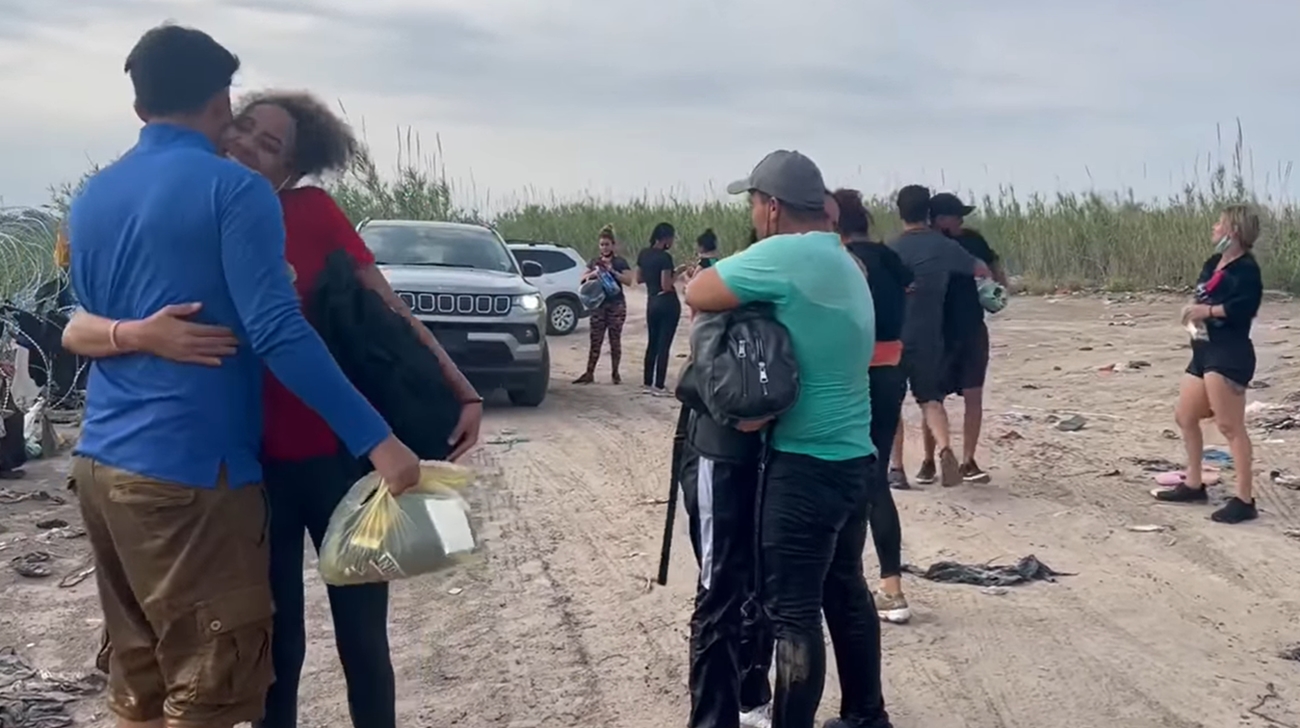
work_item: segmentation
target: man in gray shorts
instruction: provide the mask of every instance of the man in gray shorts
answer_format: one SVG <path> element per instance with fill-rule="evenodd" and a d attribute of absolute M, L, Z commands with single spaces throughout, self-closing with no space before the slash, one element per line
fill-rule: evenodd
<path fill-rule="evenodd" d="M 903 233 L 889 244 L 913 272 L 915 289 L 909 296 L 902 337 L 904 347 L 901 364 L 908 377 L 911 391 L 922 411 L 925 424 L 934 435 L 939 449 L 939 473 L 942 484 L 948 488 L 962 482 L 959 464 L 951 449 L 948 417 L 943 402 L 947 393 L 944 378 L 944 303 L 950 277 L 955 276 L 989 276 L 986 265 L 967 252 L 955 241 L 929 227 L 930 191 L 921 185 L 909 185 L 898 192 L 897 207 L 904 224 Z M 903 465 L 903 429 L 900 425 L 896 434 L 891 463 L 891 475 L 897 487 L 905 487 L 905 477 L 899 478 Z"/>

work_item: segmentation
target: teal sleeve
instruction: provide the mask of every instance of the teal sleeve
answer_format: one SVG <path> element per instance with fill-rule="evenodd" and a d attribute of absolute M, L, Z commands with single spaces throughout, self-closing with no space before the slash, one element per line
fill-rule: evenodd
<path fill-rule="evenodd" d="M 744 304 L 758 302 L 780 303 L 786 299 L 789 282 L 788 272 L 792 263 L 786 254 L 788 247 L 782 240 L 773 239 L 757 243 L 745 250 L 717 261 L 713 267 L 729 290 Z"/>

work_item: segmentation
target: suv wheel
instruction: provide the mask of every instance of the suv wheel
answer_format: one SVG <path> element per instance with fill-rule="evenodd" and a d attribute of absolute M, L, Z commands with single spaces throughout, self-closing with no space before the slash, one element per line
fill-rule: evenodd
<path fill-rule="evenodd" d="M 566 297 L 557 297 L 547 302 L 548 312 L 548 333 L 552 335 L 567 335 L 573 332 L 577 327 L 579 319 L 579 305 L 577 301 Z"/>
<path fill-rule="evenodd" d="M 512 404 L 523 407 L 538 407 L 545 399 L 548 390 L 550 377 L 550 368 L 549 347 L 543 351 L 542 365 L 539 371 L 529 375 L 515 386 L 508 387 L 507 393 Z"/>

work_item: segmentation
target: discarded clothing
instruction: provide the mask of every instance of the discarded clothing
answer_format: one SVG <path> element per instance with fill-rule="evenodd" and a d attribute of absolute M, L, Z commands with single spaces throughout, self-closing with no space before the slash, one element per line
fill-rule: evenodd
<path fill-rule="evenodd" d="M 904 570 L 928 580 L 942 583 L 963 584 L 985 587 L 1002 587 L 1018 585 L 1034 581 L 1043 581 L 1054 582 L 1058 576 L 1072 576 L 1073 574 L 1055 571 L 1040 561 L 1033 555 L 1029 555 L 1010 565 L 977 564 L 971 565 L 948 561 L 936 562 L 924 570 L 911 565 L 904 566 Z"/>
<path fill-rule="evenodd" d="M 55 674 L 34 669 L 11 647 L 0 648 L 0 728 L 69 728 L 75 724 L 73 718 L 68 712 L 68 707 L 79 699 L 102 691 L 106 684 L 105 676 L 93 673 Z"/>
<path fill-rule="evenodd" d="M 52 572 L 48 563 L 52 561 L 52 555 L 44 551 L 34 551 L 13 558 L 10 563 L 14 571 L 20 575 L 29 578 L 42 578 L 51 576 Z M 1 722 L 0 728 L 5 728 Z"/>

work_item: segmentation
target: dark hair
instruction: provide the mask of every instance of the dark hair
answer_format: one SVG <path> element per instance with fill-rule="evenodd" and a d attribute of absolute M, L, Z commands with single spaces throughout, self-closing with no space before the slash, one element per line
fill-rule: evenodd
<path fill-rule="evenodd" d="M 929 189 L 920 185 L 909 185 L 902 188 L 898 193 L 896 201 L 898 211 L 904 223 L 913 224 L 926 223 L 929 218 L 929 206 L 931 194 Z"/>
<path fill-rule="evenodd" d="M 669 222 L 660 222 L 654 227 L 649 239 L 649 244 L 652 246 L 656 245 L 659 241 L 675 237 L 676 233 L 674 228 Z"/>
<path fill-rule="evenodd" d="M 241 99 L 241 115 L 260 105 L 273 105 L 282 109 L 293 119 L 295 126 L 294 141 L 291 153 L 291 165 L 294 172 L 302 176 L 312 176 L 347 168 L 359 152 L 359 143 L 351 127 L 320 100 L 307 92 L 287 91 L 268 91 L 252 94 Z"/>
<path fill-rule="evenodd" d="M 217 94 L 230 87 L 234 74 L 241 68 L 238 58 L 207 34 L 198 30 L 170 24 L 164 24 L 147 31 L 131 50 L 125 62 L 124 71 L 130 76 L 134 89 L 137 108 L 144 114 L 155 117 L 197 113 Z"/>
<path fill-rule="evenodd" d="M 838 232 L 844 235 L 868 235 L 873 224 L 872 216 L 865 206 L 860 192 L 853 189 L 839 188 L 832 195 L 839 208 Z"/>
<path fill-rule="evenodd" d="M 697 244 L 704 252 L 713 252 L 717 250 L 717 237 L 712 228 L 707 228 L 697 239 Z"/>
<path fill-rule="evenodd" d="M 608 239 L 612 242 L 617 242 L 614 228 L 612 224 L 605 224 L 600 230 L 598 236 L 598 240 Z"/>

